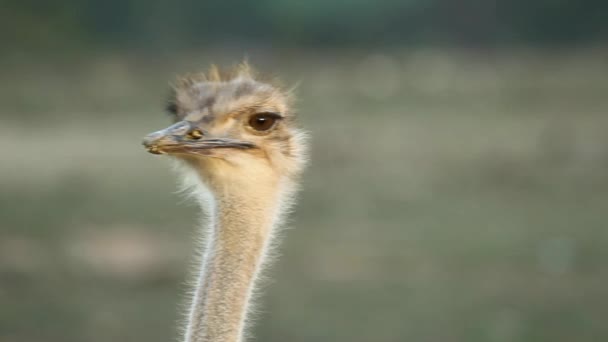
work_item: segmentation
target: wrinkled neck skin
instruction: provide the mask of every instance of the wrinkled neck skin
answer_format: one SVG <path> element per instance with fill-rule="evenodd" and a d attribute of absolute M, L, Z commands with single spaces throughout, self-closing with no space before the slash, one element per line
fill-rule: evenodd
<path fill-rule="evenodd" d="M 232 169 L 225 165 L 207 165 L 197 170 L 198 181 L 209 191 L 200 193 L 203 209 L 209 216 L 208 228 L 205 235 L 206 244 L 193 295 L 184 342 L 240 342 L 244 340 L 247 314 L 256 279 L 264 261 L 274 228 L 280 220 L 279 213 L 284 210 L 291 195 L 293 186 L 289 180 L 279 178 L 270 172 L 258 172 L 245 174 L 246 170 L 239 168 Z M 222 172 L 212 169 L 217 166 L 222 167 Z"/>

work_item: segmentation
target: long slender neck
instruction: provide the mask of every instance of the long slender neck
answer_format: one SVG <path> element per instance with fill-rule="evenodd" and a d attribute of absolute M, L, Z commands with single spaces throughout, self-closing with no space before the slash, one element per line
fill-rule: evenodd
<path fill-rule="evenodd" d="M 185 342 L 237 342 L 242 341 L 248 307 L 257 274 L 265 258 L 265 251 L 272 236 L 281 197 L 278 189 L 270 189 L 245 191 L 241 188 L 234 187 L 214 194 L 215 199 L 211 209 L 211 226 L 207 233 L 207 242 L 193 299 L 185 338 Z"/>

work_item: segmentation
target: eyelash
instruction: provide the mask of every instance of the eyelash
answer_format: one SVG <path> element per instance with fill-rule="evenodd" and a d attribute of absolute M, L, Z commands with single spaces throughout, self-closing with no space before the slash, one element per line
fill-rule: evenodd
<path fill-rule="evenodd" d="M 248 123 L 249 127 L 258 132 L 267 132 L 274 128 L 277 124 L 283 117 L 277 113 L 265 112 L 260 112 L 262 113 L 257 113 L 250 116 L 247 123 Z"/>

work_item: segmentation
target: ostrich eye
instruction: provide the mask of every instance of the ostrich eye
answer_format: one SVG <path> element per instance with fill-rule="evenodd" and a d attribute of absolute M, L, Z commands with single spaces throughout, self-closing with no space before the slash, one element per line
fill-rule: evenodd
<path fill-rule="evenodd" d="M 267 131 L 272 128 L 281 117 L 277 114 L 271 113 L 259 113 L 250 117 L 249 122 L 249 126 L 258 131 Z"/>

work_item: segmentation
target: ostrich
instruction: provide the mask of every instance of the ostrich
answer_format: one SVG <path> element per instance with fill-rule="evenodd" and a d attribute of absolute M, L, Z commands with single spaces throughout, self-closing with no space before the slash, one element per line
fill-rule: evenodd
<path fill-rule="evenodd" d="M 282 90 L 279 86 L 257 80 L 247 63 L 243 63 L 229 73 L 222 73 L 214 66 L 205 74 L 194 74 L 179 78 L 172 88 L 168 109 L 174 123 L 169 127 L 145 136 L 143 144 L 151 154 L 168 154 L 180 164 L 187 185 L 193 189 L 193 195 L 209 218 L 204 234 L 206 241 L 184 332 L 184 342 L 238 342 L 244 339 L 247 317 L 256 279 L 267 258 L 267 251 L 277 228 L 292 204 L 299 176 L 304 166 L 306 148 L 305 133 L 297 128 L 291 108 L 290 92 Z"/>

